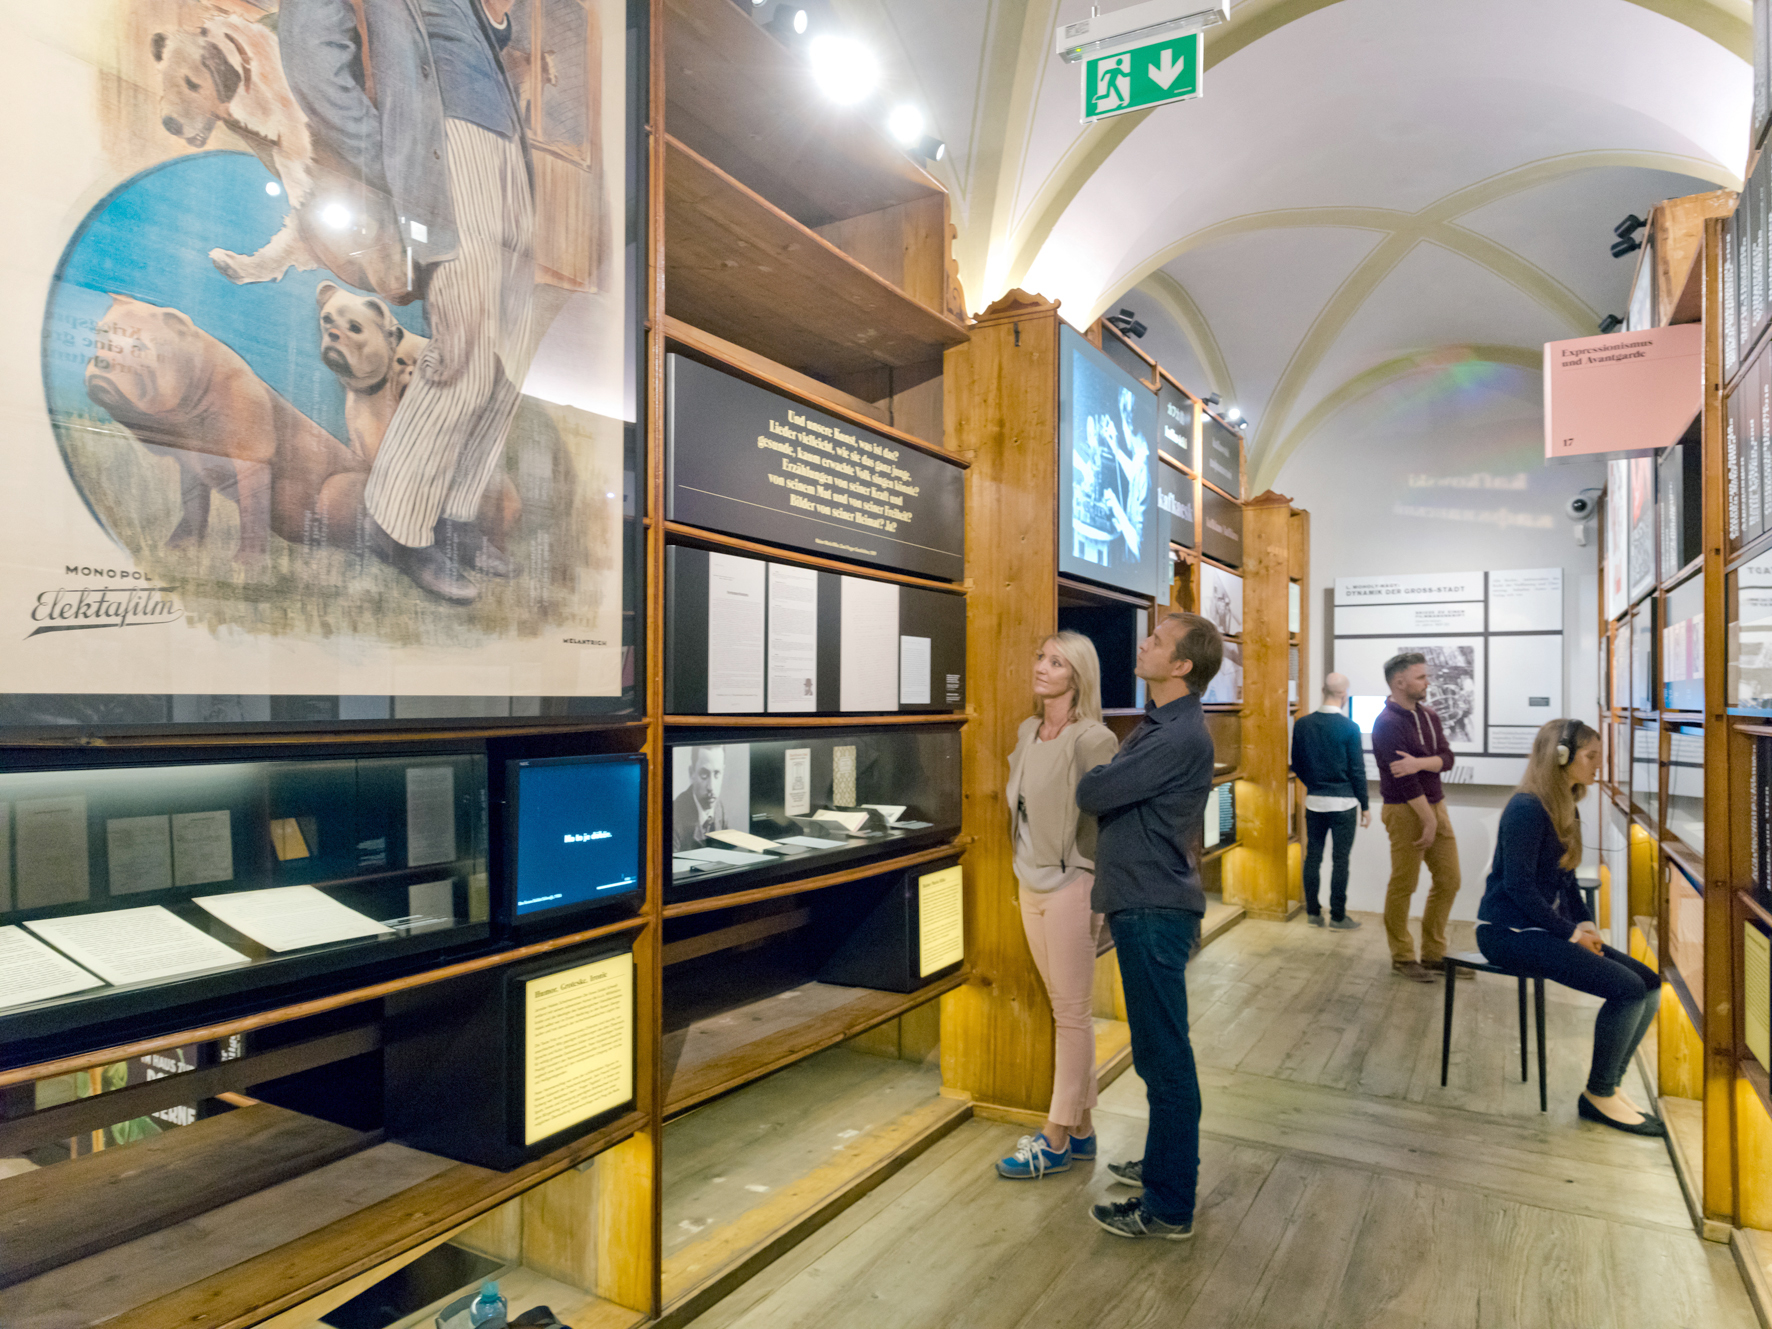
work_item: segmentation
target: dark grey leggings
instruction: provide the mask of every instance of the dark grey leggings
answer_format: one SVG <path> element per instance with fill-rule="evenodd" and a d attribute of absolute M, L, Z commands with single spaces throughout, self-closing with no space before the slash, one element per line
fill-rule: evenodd
<path fill-rule="evenodd" d="M 1484 923 L 1476 928 L 1476 940 L 1486 959 L 1512 973 L 1545 978 L 1605 1000 L 1595 1024 L 1593 1057 L 1586 1089 L 1602 1098 L 1617 1091 L 1632 1057 L 1654 1018 L 1659 1005 L 1661 982 L 1654 970 L 1607 945 L 1602 956 L 1543 931 L 1514 931 Z"/>

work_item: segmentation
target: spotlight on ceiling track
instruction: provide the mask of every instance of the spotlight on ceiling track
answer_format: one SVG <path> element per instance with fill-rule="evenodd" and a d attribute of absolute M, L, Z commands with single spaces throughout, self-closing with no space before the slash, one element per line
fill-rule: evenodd
<path fill-rule="evenodd" d="M 1641 248 L 1641 242 L 1633 236 L 1620 239 L 1611 244 L 1610 253 L 1615 258 L 1621 258 Z"/>
<path fill-rule="evenodd" d="M 1235 405 L 1228 408 L 1225 414 L 1228 421 L 1235 424 L 1243 420 L 1243 416 L 1239 409 Z"/>
<path fill-rule="evenodd" d="M 808 29 L 809 17 L 807 10 L 788 4 L 778 4 L 764 28 L 784 44 L 793 45 L 804 39 Z"/>
<path fill-rule="evenodd" d="M 917 146 L 915 150 L 926 160 L 939 162 L 945 160 L 946 150 L 945 142 L 932 136 L 925 136 Z"/>
<path fill-rule="evenodd" d="M 1644 219 L 1634 214 L 1630 214 L 1613 228 L 1613 234 L 1620 239 L 1628 238 L 1637 230 L 1648 224 Z"/>
<path fill-rule="evenodd" d="M 822 34 L 812 39 L 809 53 L 814 81 L 827 98 L 842 105 L 852 105 L 864 100 L 872 94 L 879 80 L 879 66 L 871 51 L 854 39 L 830 34 Z"/>
<path fill-rule="evenodd" d="M 1221 398 L 1219 394 L 1215 393 L 1210 393 L 1202 399 L 1206 405 L 1215 407 L 1221 404 Z"/>
<path fill-rule="evenodd" d="M 1130 339 L 1142 339 L 1148 330 L 1148 326 L 1138 320 L 1131 309 L 1121 308 L 1117 314 L 1108 316 L 1106 321 Z"/>
<path fill-rule="evenodd" d="M 1608 334 L 1623 326 L 1624 320 L 1615 314 L 1608 314 L 1599 322 L 1598 329 L 1601 334 Z"/>
<path fill-rule="evenodd" d="M 922 113 L 916 106 L 906 103 L 895 107 L 887 118 L 887 130 L 900 145 L 908 148 L 917 146 L 924 138 L 925 122 Z"/>

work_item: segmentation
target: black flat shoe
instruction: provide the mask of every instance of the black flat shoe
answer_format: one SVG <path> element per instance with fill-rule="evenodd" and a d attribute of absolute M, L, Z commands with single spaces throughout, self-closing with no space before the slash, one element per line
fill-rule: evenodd
<path fill-rule="evenodd" d="M 1629 1124 L 1610 1118 L 1584 1095 L 1578 1098 L 1578 1114 L 1580 1118 L 1600 1124 L 1625 1133 L 1647 1137 L 1661 1138 L 1666 1136 L 1665 1124 L 1657 1117 L 1647 1114 L 1639 1123 Z"/>

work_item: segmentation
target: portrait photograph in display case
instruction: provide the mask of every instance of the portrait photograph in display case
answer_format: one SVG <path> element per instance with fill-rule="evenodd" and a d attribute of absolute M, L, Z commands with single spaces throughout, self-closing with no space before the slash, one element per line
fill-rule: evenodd
<path fill-rule="evenodd" d="M 683 746 L 672 750 L 671 823 L 672 850 L 705 849 L 715 831 L 748 831 L 750 823 L 750 747 L 747 743 L 709 746 Z"/>
<path fill-rule="evenodd" d="M 438 19 L 389 0 L 94 0 L 31 19 L 0 19 L 25 80 L 41 80 L 39 103 L 61 109 L 6 145 L 9 174 L 32 184 L 30 238 L 10 250 L 10 287 L 41 334 L 41 357 L 0 368 L 11 482 L 0 497 L 0 621 L 14 625 L 0 653 L 0 725 L 381 719 L 618 709 L 624 690 L 624 472 L 634 468 L 636 294 L 627 275 L 635 222 L 629 45 L 644 42 L 620 0 L 485 0 L 506 22 L 451 34 L 474 116 L 449 115 L 429 68 Z M 348 703 L 289 711 L 285 697 Z"/>
<path fill-rule="evenodd" d="M 1207 618 L 1226 636 L 1241 636 L 1243 629 L 1243 578 L 1202 562 L 1200 566 L 1200 603 L 1202 615 Z"/>

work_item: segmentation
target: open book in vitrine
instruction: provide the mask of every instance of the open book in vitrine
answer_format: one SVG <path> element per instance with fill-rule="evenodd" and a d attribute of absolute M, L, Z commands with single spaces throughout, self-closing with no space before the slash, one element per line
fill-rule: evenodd
<path fill-rule="evenodd" d="M 314 754 L 214 761 L 130 758 L 78 765 L 46 753 L 42 766 L 0 773 L 0 1035 L 10 1061 L 28 1056 L 36 1040 L 55 1038 L 59 1050 L 120 1019 L 136 1034 L 202 1017 L 207 1008 L 239 1012 L 339 983 L 345 973 L 410 965 L 489 938 L 485 760 L 476 752 L 406 748 L 344 758 Z"/>

